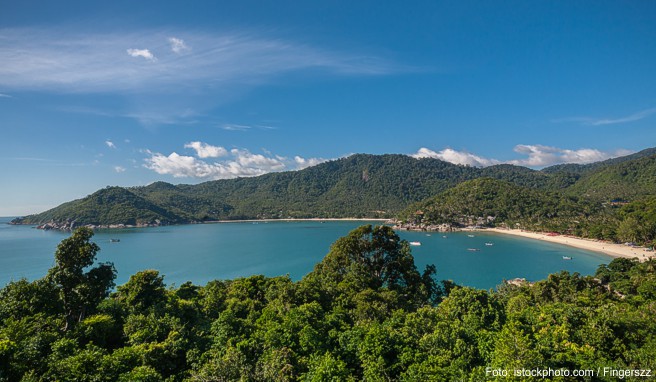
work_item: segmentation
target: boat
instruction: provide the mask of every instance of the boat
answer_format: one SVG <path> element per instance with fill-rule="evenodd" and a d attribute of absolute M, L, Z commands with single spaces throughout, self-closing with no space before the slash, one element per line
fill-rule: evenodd
<path fill-rule="evenodd" d="M 412 246 L 421 246 L 421 242 L 415 241 L 413 241 L 408 243 Z"/>
<path fill-rule="evenodd" d="M 573 258 L 569 256 L 562 256 L 562 259 L 565 260 L 572 260 Z"/>
<path fill-rule="evenodd" d="M 445 235 L 443 235 L 442 238 L 446 238 L 445 239 L 449 237 Z"/>
<path fill-rule="evenodd" d="M 480 249 L 476 248 L 469 248 L 466 250 L 474 252 L 480 251 Z"/>
<path fill-rule="evenodd" d="M 426 236 L 430 237 L 432 235 L 430 234 L 426 234 Z"/>
<path fill-rule="evenodd" d="M 488 246 L 492 246 L 495 244 L 491 242 L 486 242 L 485 245 Z"/>
<path fill-rule="evenodd" d="M 470 235 L 466 235 L 471 238 L 475 237 L 475 235 L 469 234 Z"/>
<path fill-rule="evenodd" d="M 116 243 L 120 242 L 120 239 L 110 239 L 110 243 Z"/>

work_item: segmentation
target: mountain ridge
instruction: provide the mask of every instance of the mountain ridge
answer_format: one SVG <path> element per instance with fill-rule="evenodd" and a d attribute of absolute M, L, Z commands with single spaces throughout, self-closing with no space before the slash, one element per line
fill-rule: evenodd
<path fill-rule="evenodd" d="M 583 173 L 574 174 L 565 169 L 538 170 L 506 164 L 480 168 L 454 164 L 433 158 L 416 158 L 399 154 L 358 154 L 326 162 L 301 170 L 266 174 L 256 177 L 209 181 L 193 185 L 184 184 L 174 185 L 160 180 L 147 186 L 131 187 L 108 187 L 112 192 L 121 194 L 123 199 L 111 199 L 103 201 L 98 191 L 84 198 L 68 202 L 42 213 L 15 219 L 14 224 L 42 224 L 50 222 L 75 222 L 82 225 L 150 225 L 181 224 L 217 220 L 307 218 L 392 218 L 412 204 L 435 196 L 464 182 L 482 178 L 491 178 L 525 188 L 561 192 L 577 197 L 605 182 L 616 182 L 609 187 L 618 190 L 613 195 L 629 195 L 632 199 L 654 193 L 654 187 L 646 180 L 653 179 L 643 173 L 656 167 L 656 155 L 646 156 L 656 149 L 647 149 L 629 156 L 601 162 Z M 640 173 L 632 177 L 608 176 L 619 172 Z M 635 188 L 627 179 L 641 179 L 639 188 Z M 604 202 L 603 195 L 596 195 L 595 202 Z"/>

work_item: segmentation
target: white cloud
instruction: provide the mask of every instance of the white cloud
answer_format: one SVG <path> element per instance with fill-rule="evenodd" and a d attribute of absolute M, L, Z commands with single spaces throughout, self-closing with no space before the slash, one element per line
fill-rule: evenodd
<path fill-rule="evenodd" d="M 458 151 L 448 148 L 442 150 L 438 152 L 436 152 L 427 148 L 420 148 L 417 153 L 410 156 L 417 158 L 433 158 L 456 164 L 467 165 L 477 167 L 484 167 L 500 163 L 500 161 L 493 159 L 488 159 L 463 151 Z"/>
<path fill-rule="evenodd" d="M 194 49 L 188 49 L 183 56 L 170 50 L 180 45 L 172 45 L 170 31 L 144 30 L 106 34 L 87 32 L 72 33 L 58 29 L 0 29 L 0 87 L 10 90 L 51 90 L 63 92 L 87 93 L 136 91 L 159 95 L 166 91 L 177 96 L 185 89 L 203 90 L 232 96 L 246 89 L 270 82 L 275 77 L 285 73 L 312 70 L 315 75 L 321 73 L 337 75 L 381 75 L 408 70 L 367 54 L 356 54 L 325 49 L 257 32 L 236 32 L 222 33 L 186 32 L 188 41 L 193 41 Z M 158 62 L 156 70 L 152 65 L 142 65 L 135 57 Z M 134 46 L 153 49 L 138 49 Z"/>
<path fill-rule="evenodd" d="M 281 171 L 287 167 L 284 162 L 286 158 L 279 156 L 267 157 L 260 154 L 253 154 L 249 151 L 244 149 L 233 149 L 230 151 L 234 158 L 236 163 L 245 168 L 255 168 L 260 169 L 266 172 Z"/>
<path fill-rule="evenodd" d="M 540 168 L 563 163 L 585 164 L 631 154 L 632 151 L 621 149 L 608 152 L 595 149 L 583 148 L 575 150 L 539 145 L 525 145 L 521 144 L 515 146 L 513 151 L 519 154 L 526 156 L 526 158 L 504 161 L 494 159 L 486 158 L 466 152 L 458 151 L 449 148 L 436 152 L 427 148 L 420 148 L 417 153 L 410 155 L 416 158 L 433 158 L 456 164 L 468 165 L 476 167 L 485 167 L 501 163 L 530 167 Z"/>
<path fill-rule="evenodd" d="M 564 163 L 585 164 L 604 160 L 616 157 L 630 154 L 631 151 L 621 149 L 610 152 L 606 152 L 595 149 L 583 148 L 575 150 L 559 148 L 541 145 L 520 145 L 515 145 L 514 152 L 528 156 L 527 158 L 509 161 L 508 163 L 518 165 L 532 167 L 544 167 Z"/>
<path fill-rule="evenodd" d="M 644 119 L 653 114 L 656 113 L 656 108 L 649 109 L 643 110 L 624 117 L 614 118 L 602 118 L 582 117 L 578 117 L 566 118 L 554 120 L 554 122 L 578 122 L 584 125 L 593 126 L 600 126 L 605 125 L 620 124 L 632 122 Z"/>
<path fill-rule="evenodd" d="M 246 125 L 230 124 L 226 124 L 220 127 L 224 130 L 231 131 L 246 131 L 251 129 L 253 127 Z"/>
<path fill-rule="evenodd" d="M 115 166 L 114 169 L 115 172 L 120 173 L 124 172 L 127 170 L 124 167 L 120 166 Z"/>
<path fill-rule="evenodd" d="M 185 44 L 184 40 L 178 38 L 172 37 L 171 36 L 168 40 L 171 46 L 171 49 L 174 53 L 179 54 L 187 50 L 189 50 L 189 47 Z"/>
<path fill-rule="evenodd" d="M 229 153 L 225 148 L 217 146 L 213 146 L 199 141 L 194 141 L 184 145 L 185 148 L 191 148 L 195 150 L 198 157 L 203 158 L 213 158 L 225 156 Z"/>
<path fill-rule="evenodd" d="M 219 127 L 221 128 L 221 129 L 229 131 L 248 131 L 252 129 L 267 130 L 275 130 L 278 128 L 274 126 L 264 125 L 251 125 L 229 124 L 225 124 Z"/>
<path fill-rule="evenodd" d="M 656 112 L 656 108 L 652 108 L 650 109 L 644 110 L 630 115 L 628 116 L 615 119 L 600 119 L 589 122 L 589 124 L 596 126 L 601 125 L 617 124 L 636 121 L 643 119 Z"/>
<path fill-rule="evenodd" d="M 130 56 L 135 57 L 142 57 L 147 60 L 153 61 L 157 61 L 157 58 L 147 49 L 127 49 L 127 52 Z"/>
<path fill-rule="evenodd" d="M 0 98 L 14 98 L 11 95 L 0 93 Z"/>
<path fill-rule="evenodd" d="M 247 177 L 261 175 L 267 173 L 268 171 L 255 167 L 247 167 L 243 166 L 236 161 L 208 163 L 189 156 L 182 156 L 174 152 L 167 156 L 157 153 L 153 153 L 150 158 L 146 158 L 146 168 L 150 169 L 160 174 L 172 175 L 174 177 L 184 177 L 216 180 L 217 179 L 227 179 L 239 177 Z"/>
<path fill-rule="evenodd" d="M 109 148 L 115 149 L 117 148 L 115 144 L 111 141 L 110 140 L 106 140 L 105 143 Z"/>
<path fill-rule="evenodd" d="M 325 159 L 313 158 L 306 159 L 296 155 L 293 160 L 267 152 L 266 155 L 255 154 L 245 149 L 233 149 L 225 153 L 226 159 L 212 162 L 201 159 L 206 157 L 201 156 L 202 149 L 197 151 L 198 157 L 180 155 L 176 152 L 166 155 L 149 151 L 144 151 L 148 156 L 145 160 L 145 167 L 159 174 L 208 180 L 225 179 L 257 176 L 272 172 L 301 169 L 321 163 Z M 217 147 L 200 142 L 193 142 L 184 146 L 195 148 Z"/>
<path fill-rule="evenodd" d="M 298 156 L 294 156 L 294 160 L 297 166 L 297 169 L 303 169 L 309 167 L 314 166 L 327 161 L 326 159 L 320 158 L 308 158 L 308 159 Z"/>

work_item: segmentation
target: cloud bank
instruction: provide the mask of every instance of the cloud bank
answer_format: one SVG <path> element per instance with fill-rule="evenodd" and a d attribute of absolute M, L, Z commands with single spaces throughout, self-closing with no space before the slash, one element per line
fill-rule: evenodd
<path fill-rule="evenodd" d="M 194 141 L 196 142 L 191 142 L 184 145 L 185 148 L 191 148 L 196 151 L 196 155 L 200 158 L 213 158 L 220 157 L 228 155 L 228 152 L 225 148 L 217 146 L 213 146 L 199 141 Z"/>
<path fill-rule="evenodd" d="M 249 177 L 261 175 L 272 172 L 295 170 L 306 168 L 327 161 L 320 158 L 303 158 L 297 155 L 293 159 L 269 153 L 264 154 L 255 154 L 245 149 L 235 149 L 228 150 L 222 147 L 210 145 L 202 142 L 191 142 L 184 145 L 185 148 L 192 148 L 195 152 L 195 156 L 181 155 L 175 152 L 168 155 L 149 151 L 145 152 L 150 156 L 145 159 L 145 167 L 159 174 L 172 176 L 178 178 L 183 177 L 207 180 L 229 179 L 240 177 Z M 224 157 L 224 159 L 211 162 L 204 159 Z"/>
<path fill-rule="evenodd" d="M 464 151 L 458 151 L 448 148 L 437 152 L 427 148 L 420 148 L 416 153 L 410 156 L 417 158 L 433 158 L 456 164 L 466 165 L 474 167 L 485 167 L 503 163 L 529 167 L 540 168 L 563 163 L 585 164 L 631 154 L 631 150 L 620 149 L 612 151 L 603 151 L 595 149 L 585 148 L 574 150 L 541 145 L 525 145 L 521 144 L 515 146 L 513 151 L 526 157 L 525 158 L 503 161 L 495 159 L 486 158 Z"/>
<path fill-rule="evenodd" d="M 467 165 L 475 167 L 484 167 L 501 163 L 500 161 L 493 159 L 487 159 L 467 152 L 454 150 L 449 148 L 436 152 L 427 148 L 420 148 L 417 153 L 410 156 L 417 158 L 433 158 L 456 164 Z"/>
<path fill-rule="evenodd" d="M 324 158 L 305 158 L 297 155 L 291 158 L 273 154 L 267 151 L 263 154 L 257 154 L 245 149 L 234 148 L 229 150 L 225 148 L 198 141 L 186 143 L 184 147 L 193 151 L 193 155 L 183 155 L 173 152 L 168 155 L 147 150 L 144 152 L 149 156 L 144 159 L 144 167 L 162 175 L 168 175 L 178 178 L 191 178 L 205 180 L 230 179 L 240 177 L 252 177 L 274 172 L 299 170 L 326 162 Z M 575 150 L 539 145 L 516 145 L 513 150 L 525 158 L 504 161 L 483 157 L 464 151 L 459 151 L 449 148 L 438 151 L 422 148 L 410 156 L 417 158 L 433 158 L 456 164 L 478 167 L 485 167 L 498 164 L 510 164 L 538 168 L 564 163 L 584 164 L 630 154 L 632 151 L 620 149 L 608 152 L 586 148 Z"/>

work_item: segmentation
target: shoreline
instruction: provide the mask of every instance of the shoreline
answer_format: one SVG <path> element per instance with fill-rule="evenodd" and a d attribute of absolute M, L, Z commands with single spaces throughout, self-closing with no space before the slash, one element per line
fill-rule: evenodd
<path fill-rule="evenodd" d="M 532 232 L 513 229 L 486 228 L 480 231 L 521 237 L 569 246 L 601 253 L 608 256 L 616 258 L 627 258 L 631 259 L 636 258 L 641 262 L 647 261 L 649 259 L 656 256 L 655 251 L 649 251 L 643 247 L 633 247 L 622 244 L 618 244 L 596 240 L 564 235 L 550 236 L 545 232 Z"/>
<path fill-rule="evenodd" d="M 237 223 L 260 222 L 290 222 L 313 221 L 355 221 L 368 221 L 385 222 L 389 222 L 391 219 L 371 218 L 288 218 L 284 219 L 252 219 L 230 220 L 225 220 L 205 221 L 197 224 L 208 224 L 231 223 Z"/>
<path fill-rule="evenodd" d="M 247 219 L 225 220 L 196 221 L 172 224 L 164 224 L 154 223 L 133 225 L 123 224 L 97 225 L 81 225 L 73 227 L 70 222 L 58 223 L 52 222 L 40 224 L 33 223 L 11 222 L 5 224 L 14 225 L 34 226 L 37 229 L 47 230 L 70 231 L 74 228 L 85 227 L 95 230 L 130 229 L 133 228 L 145 228 L 171 226 L 206 224 L 236 223 L 283 222 L 290 222 L 313 221 L 317 222 L 334 221 L 362 221 L 386 223 L 390 222 L 390 219 L 374 218 L 288 218 L 282 219 L 273 218 L 269 219 Z"/>

